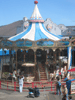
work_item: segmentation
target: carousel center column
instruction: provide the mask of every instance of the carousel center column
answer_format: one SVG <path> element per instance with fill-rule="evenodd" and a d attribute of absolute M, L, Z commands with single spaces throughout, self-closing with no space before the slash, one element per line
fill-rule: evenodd
<path fill-rule="evenodd" d="M 24 49 L 24 61 L 25 63 L 25 58 L 26 52 Z"/>
<path fill-rule="evenodd" d="M 55 71 L 56 69 L 56 49 L 53 49 L 53 58 L 54 62 L 53 62 L 55 66 Z"/>
<path fill-rule="evenodd" d="M 61 63 L 60 58 L 59 59 L 58 57 L 59 63 L 59 68 L 61 72 Z M 58 56 L 60 57 L 61 54 L 60 55 L 61 51 L 59 49 L 59 53 Z"/>
<path fill-rule="evenodd" d="M 34 62 L 36 65 L 36 50 L 34 50 Z"/>
<path fill-rule="evenodd" d="M 36 79 L 36 50 L 34 50 L 34 64 L 35 62 L 34 71 L 34 75 Z"/>
<path fill-rule="evenodd" d="M 47 58 L 49 53 L 49 49 L 45 49 L 46 53 L 46 62 L 45 63 L 47 67 L 48 62 Z"/>

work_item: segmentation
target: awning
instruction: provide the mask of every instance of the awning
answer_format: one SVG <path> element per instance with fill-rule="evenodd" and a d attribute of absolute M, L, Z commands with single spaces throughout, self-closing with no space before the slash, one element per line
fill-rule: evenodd
<path fill-rule="evenodd" d="M 71 72 L 74 72 L 75 70 L 75 68 L 73 68 L 67 71 Z"/>
<path fill-rule="evenodd" d="M 34 67 L 36 65 L 33 63 L 23 63 L 22 66 L 25 67 Z"/>

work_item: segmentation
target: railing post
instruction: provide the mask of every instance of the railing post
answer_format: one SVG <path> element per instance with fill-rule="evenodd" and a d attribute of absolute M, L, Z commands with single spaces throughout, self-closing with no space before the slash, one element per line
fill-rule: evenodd
<path fill-rule="evenodd" d="M 0 90 L 1 88 L 1 79 L 0 81 Z"/>
<path fill-rule="evenodd" d="M 7 83 L 7 91 L 8 89 L 8 81 Z"/>
<path fill-rule="evenodd" d="M 56 93 L 56 83 L 55 85 L 55 95 Z"/>
<path fill-rule="evenodd" d="M 44 96 L 46 96 L 45 91 L 45 85 L 44 88 Z"/>
<path fill-rule="evenodd" d="M 42 90 L 44 87 L 42 82 L 42 84 Z"/>
<path fill-rule="evenodd" d="M 16 82 L 14 82 L 14 91 L 16 91 Z"/>
<path fill-rule="evenodd" d="M 21 91 L 24 91 L 24 82 L 23 85 L 23 90 Z"/>
<path fill-rule="evenodd" d="M 32 88 L 34 88 L 34 82 L 32 82 Z"/>
<path fill-rule="evenodd" d="M 52 80 L 51 82 L 51 92 L 52 90 Z"/>

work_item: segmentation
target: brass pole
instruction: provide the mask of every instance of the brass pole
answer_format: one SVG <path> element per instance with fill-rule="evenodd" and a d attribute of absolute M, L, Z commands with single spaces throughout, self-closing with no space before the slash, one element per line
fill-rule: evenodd
<path fill-rule="evenodd" d="M 74 50 L 73 52 L 73 67 L 74 65 Z"/>
<path fill-rule="evenodd" d="M 26 53 L 24 49 L 24 51 L 24 63 L 25 61 L 25 55 Z"/>
<path fill-rule="evenodd" d="M 59 60 L 59 67 L 61 70 L 61 62 Z M 60 55 L 60 49 L 59 51 L 59 57 Z"/>
<path fill-rule="evenodd" d="M 34 62 L 35 64 L 34 69 L 34 73 L 35 79 L 36 77 L 36 51 L 34 51 Z M 36 80 L 37 80 L 38 79 L 36 79 Z"/>
<path fill-rule="evenodd" d="M 17 49 L 16 51 L 16 72 L 17 70 Z"/>

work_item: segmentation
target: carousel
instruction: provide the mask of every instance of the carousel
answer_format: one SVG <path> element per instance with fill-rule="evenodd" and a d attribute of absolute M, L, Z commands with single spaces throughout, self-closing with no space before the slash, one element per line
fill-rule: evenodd
<path fill-rule="evenodd" d="M 64 66 L 66 66 L 66 69 L 70 69 L 72 64 L 72 49 L 74 49 L 74 42 L 75 40 L 69 39 L 66 38 L 62 39 L 62 36 L 56 35 L 55 34 L 48 31 L 45 27 L 43 23 L 44 23 L 44 21 L 40 13 L 37 5 L 38 3 L 38 1 L 34 1 L 35 6 L 34 9 L 34 10 L 29 20 L 27 20 L 29 23 L 29 25 L 27 29 L 20 33 L 7 39 L 1 39 L 0 42 L 0 47 L 5 54 L 9 51 L 9 55 L 3 55 L 1 59 L 1 67 L 2 72 L 13 72 L 14 69 L 16 69 L 16 72 L 19 68 L 22 71 L 24 71 L 24 74 L 26 78 L 26 81 L 28 81 L 27 79 L 30 74 L 31 74 L 32 78 L 32 81 L 38 81 L 49 80 L 49 74 L 54 72 L 55 69 L 59 68 L 59 69 Z"/>

